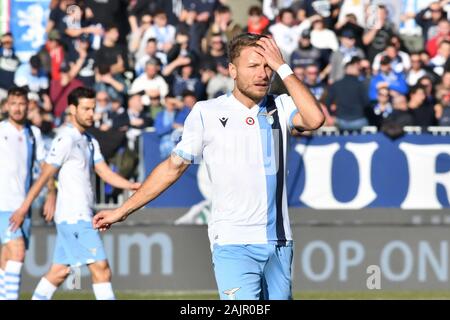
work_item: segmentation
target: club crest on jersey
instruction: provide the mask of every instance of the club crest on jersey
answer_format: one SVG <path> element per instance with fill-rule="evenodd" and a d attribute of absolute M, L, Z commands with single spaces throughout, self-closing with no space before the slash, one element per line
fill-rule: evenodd
<path fill-rule="evenodd" d="M 252 117 L 247 117 L 246 120 L 245 120 L 248 125 L 254 125 L 255 121 Z"/>

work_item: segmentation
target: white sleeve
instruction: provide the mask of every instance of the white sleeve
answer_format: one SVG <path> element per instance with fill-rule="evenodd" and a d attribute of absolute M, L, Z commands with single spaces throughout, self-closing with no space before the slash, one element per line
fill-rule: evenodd
<path fill-rule="evenodd" d="M 199 163 L 201 159 L 203 151 L 204 145 L 203 141 L 204 125 L 202 115 L 199 107 L 197 103 L 193 108 L 186 119 L 184 125 L 182 137 L 180 142 L 176 146 L 173 152 L 184 159 L 193 163 Z"/>
<path fill-rule="evenodd" d="M 93 138 L 92 141 L 92 142 L 94 149 L 94 157 L 93 155 L 94 164 L 96 164 L 100 162 L 104 161 L 104 158 L 102 154 L 101 155 L 101 150 L 99 144 L 97 140 Z"/>
<path fill-rule="evenodd" d="M 282 108 L 284 112 L 285 116 L 286 114 L 287 127 L 291 130 L 294 128 L 293 123 L 293 118 L 298 112 L 298 110 L 291 96 L 290 96 L 286 94 L 282 94 L 275 99 L 279 101 L 279 103 L 277 103 L 277 106 Z"/>
<path fill-rule="evenodd" d="M 62 166 L 62 165 L 68 158 L 70 154 L 72 147 L 72 141 L 71 137 L 67 136 L 59 137 L 57 136 L 53 141 L 49 152 L 45 160 L 45 162 L 54 166 L 58 168 Z"/>

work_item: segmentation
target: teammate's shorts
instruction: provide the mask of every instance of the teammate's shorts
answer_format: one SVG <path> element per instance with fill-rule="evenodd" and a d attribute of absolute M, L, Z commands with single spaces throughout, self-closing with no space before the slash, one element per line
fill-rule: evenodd
<path fill-rule="evenodd" d="M 99 261 L 106 260 L 106 256 L 103 244 L 98 231 L 92 228 L 92 222 L 84 221 L 78 221 L 77 223 L 73 224 L 62 223 L 56 224 L 57 235 L 53 260 L 53 264 L 58 264 L 74 266 L 78 266 L 87 265 Z"/>
<path fill-rule="evenodd" d="M 12 240 L 20 238 L 24 238 L 26 248 L 28 248 L 29 240 L 31 233 L 31 219 L 28 215 L 24 220 L 22 226 L 14 232 L 11 231 L 10 224 L 9 220 L 13 213 L 14 212 L 8 211 L 0 211 L 0 238 L 1 244 L 5 244 Z"/>
<path fill-rule="evenodd" d="M 214 245 L 212 254 L 215 276 L 221 300 L 229 299 L 234 300 L 285 300 L 292 299 L 291 270 L 293 251 L 292 241 L 285 245 L 267 244 L 235 245 Z"/>

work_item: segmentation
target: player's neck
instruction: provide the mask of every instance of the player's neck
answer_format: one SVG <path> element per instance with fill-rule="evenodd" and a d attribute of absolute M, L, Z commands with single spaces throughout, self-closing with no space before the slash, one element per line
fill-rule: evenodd
<path fill-rule="evenodd" d="M 256 101 L 249 97 L 244 94 L 239 90 L 236 87 L 232 92 L 232 93 L 236 99 L 249 109 L 258 104 L 263 99 Z"/>
<path fill-rule="evenodd" d="M 11 119 L 8 119 L 9 123 L 19 131 L 20 131 L 24 128 L 25 124 L 25 122 L 21 123 L 22 122 L 17 122 Z"/>
<path fill-rule="evenodd" d="M 86 128 L 85 128 L 79 124 L 78 125 L 77 121 L 71 121 L 70 123 L 81 133 L 83 134 L 86 130 Z"/>

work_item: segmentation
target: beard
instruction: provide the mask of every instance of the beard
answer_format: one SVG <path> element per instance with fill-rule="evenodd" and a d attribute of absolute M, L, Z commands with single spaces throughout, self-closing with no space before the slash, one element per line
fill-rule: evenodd
<path fill-rule="evenodd" d="M 242 81 L 236 80 L 236 85 L 238 89 L 241 93 L 249 98 L 254 101 L 258 101 L 265 97 L 267 94 L 269 90 L 269 85 L 265 91 L 251 90 L 251 85 L 246 84 L 241 82 Z"/>

